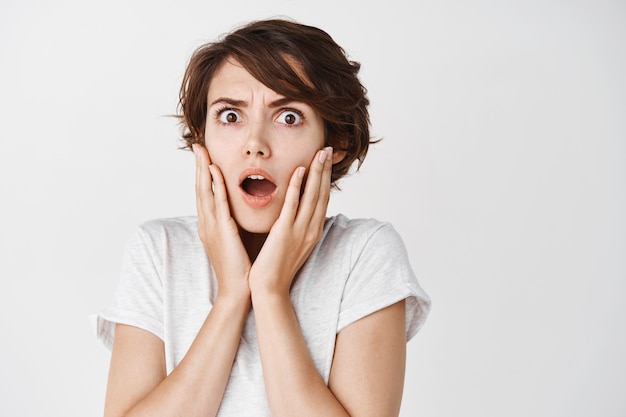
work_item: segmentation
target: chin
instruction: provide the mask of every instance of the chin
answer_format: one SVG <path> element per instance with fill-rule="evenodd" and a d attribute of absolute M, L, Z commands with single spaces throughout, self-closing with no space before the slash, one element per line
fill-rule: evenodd
<path fill-rule="evenodd" d="M 267 228 L 255 226 L 251 227 L 246 227 L 243 225 L 239 224 L 239 227 L 243 230 L 249 233 L 254 234 L 268 234 L 270 230 L 269 226 Z"/>
<path fill-rule="evenodd" d="M 253 217 L 245 216 L 248 218 L 242 219 L 235 218 L 236 222 L 240 228 L 249 233 L 258 234 L 267 234 L 275 222 L 277 218 L 263 218 L 266 216 L 251 216 Z"/>

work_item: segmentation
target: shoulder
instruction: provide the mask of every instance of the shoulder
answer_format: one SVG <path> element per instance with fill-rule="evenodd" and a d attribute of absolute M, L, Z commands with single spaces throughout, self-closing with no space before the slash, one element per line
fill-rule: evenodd
<path fill-rule="evenodd" d="M 151 219 L 140 223 L 130 235 L 127 241 L 126 249 L 128 253 L 137 253 L 148 255 L 153 258 L 162 258 L 168 254 L 183 252 L 194 252 L 200 241 L 197 232 L 197 216 L 179 216 L 181 217 L 159 218 Z"/>
<path fill-rule="evenodd" d="M 324 240 L 328 240 L 335 243 L 341 241 L 346 243 L 353 247 L 363 247 L 373 243 L 377 245 L 403 245 L 401 237 L 391 223 L 372 218 L 349 218 L 343 214 L 339 214 L 328 218 L 325 229 Z"/>
<path fill-rule="evenodd" d="M 180 216 L 178 217 L 161 218 L 149 219 L 139 224 L 138 230 L 144 233 L 151 234 L 167 232 L 175 232 L 187 230 L 195 230 L 197 226 L 197 216 Z"/>
<path fill-rule="evenodd" d="M 138 225 L 128 239 L 125 248 L 123 262 L 123 269 L 131 275 L 140 270 L 147 276 L 158 276 L 161 282 L 169 281 L 173 277 L 180 278 L 180 271 L 187 271 L 190 265 L 198 265 L 198 269 L 205 268 L 208 261 L 203 247 L 197 232 L 197 218 L 193 216 L 180 216 L 182 217 L 160 218 L 148 220 Z"/>
<path fill-rule="evenodd" d="M 341 297 L 341 309 L 338 322 L 338 332 L 356 321 L 374 312 L 390 306 L 401 300 L 405 300 L 406 321 L 406 339 L 410 339 L 422 325 L 430 308 L 430 299 L 420 286 L 412 267 L 410 258 L 403 240 L 391 223 L 374 219 L 349 219 L 341 214 L 327 219 L 327 235 L 320 251 L 325 257 L 321 259 L 331 265 L 339 265 L 344 280 Z"/>
<path fill-rule="evenodd" d="M 197 236 L 197 216 L 180 216 L 178 217 L 160 218 L 150 219 L 139 224 L 135 231 L 136 236 L 150 241 L 175 240 L 182 238 L 187 239 L 191 236 Z"/>

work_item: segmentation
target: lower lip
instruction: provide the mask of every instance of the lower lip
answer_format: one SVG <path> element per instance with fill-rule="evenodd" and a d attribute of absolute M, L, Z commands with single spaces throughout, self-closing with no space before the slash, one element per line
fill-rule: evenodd
<path fill-rule="evenodd" d="M 262 208 L 270 204 L 274 198 L 276 191 L 266 196 L 254 196 L 247 193 L 241 189 L 242 196 L 245 202 L 250 206 L 254 208 Z"/>

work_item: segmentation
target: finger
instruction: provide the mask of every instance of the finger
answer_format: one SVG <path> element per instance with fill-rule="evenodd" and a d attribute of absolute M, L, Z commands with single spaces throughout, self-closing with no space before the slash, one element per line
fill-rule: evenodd
<path fill-rule="evenodd" d="M 213 188 L 214 204 L 217 215 L 220 219 L 230 218 L 230 211 L 228 203 L 228 198 L 223 176 L 220 169 L 216 165 L 212 164 L 208 167 L 213 179 Z"/>
<path fill-rule="evenodd" d="M 295 170 L 290 179 L 283 206 L 279 218 L 281 218 L 293 223 L 294 220 L 298 211 L 298 207 L 300 202 L 300 194 L 303 180 L 306 169 L 301 166 Z"/>
<path fill-rule="evenodd" d="M 199 220 L 204 220 L 204 210 L 208 209 L 212 210 L 214 205 L 212 187 L 212 177 L 209 168 L 209 158 L 208 153 L 205 148 L 198 144 L 194 144 L 193 149 L 196 159 L 196 203 Z"/>
<path fill-rule="evenodd" d="M 322 227 L 326 216 L 330 194 L 331 185 L 332 165 L 332 159 L 333 149 L 329 146 L 326 150 L 326 159 L 324 163 L 320 184 L 319 194 L 313 215 L 312 220 L 318 222 L 318 227 Z"/>
<path fill-rule="evenodd" d="M 311 163 L 311 164 L 305 186 L 304 192 L 302 196 L 298 215 L 298 219 L 308 225 L 319 200 L 323 169 L 327 161 L 330 149 L 326 148 L 318 152 Z"/>

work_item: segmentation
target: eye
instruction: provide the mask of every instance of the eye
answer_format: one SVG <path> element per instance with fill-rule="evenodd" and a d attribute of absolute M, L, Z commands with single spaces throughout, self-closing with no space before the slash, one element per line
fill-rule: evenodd
<path fill-rule="evenodd" d="M 303 117 L 302 113 L 296 110 L 290 110 L 292 109 L 281 112 L 277 119 L 277 122 L 287 125 L 292 126 L 301 124 L 303 120 Z"/>
<path fill-rule="evenodd" d="M 232 109 L 229 108 L 225 108 L 218 111 L 217 114 L 219 121 L 224 124 L 230 124 L 238 122 L 241 120 L 241 115 L 240 117 L 239 113 Z"/>

